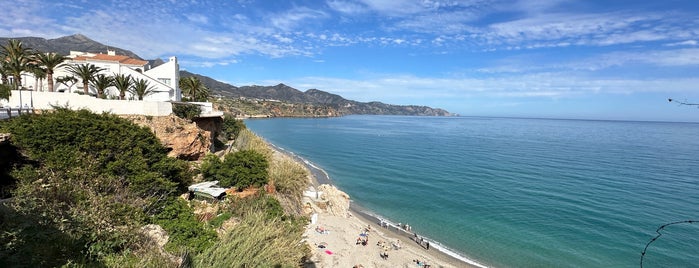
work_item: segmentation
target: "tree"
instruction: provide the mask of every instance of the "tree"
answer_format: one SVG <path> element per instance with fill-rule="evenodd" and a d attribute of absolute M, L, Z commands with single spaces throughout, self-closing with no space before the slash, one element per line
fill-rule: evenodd
<path fill-rule="evenodd" d="M 129 75 L 122 74 L 118 74 L 114 76 L 114 85 L 118 90 L 120 94 L 119 96 L 121 100 L 125 100 L 125 93 L 128 91 L 132 84 L 133 80 L 131 76 Z"/>
<path fill-rule="evenodd" d="M 36 56 L 36 60 L 37 64 L 43 67 L 46 71 L 46 76 L 48 80 L 48 88 L 49 92 L 54 92 L 54 82 L 53 78 L 54 70 L 62 65 L 68 58 L 62 55 L 55 53 L 38 53 Z"/>
<path fill-rule="evenodd" d="M 8 67 L 8 62 L 4 60 L 0 60 L 0 79 L 1 83 L 6 85 L 9 84 L 8 79 L 9 74 Z M 1 53 L 0 51 L 0 57 L 4 56 L 3 55 L 2 51 Z"/>
<path fill-rule="evenodd" d="M 4 99 L 9 101 L 9 98 L 11 94 L 11 86 L 7 84 L 0 84 L 0 100 Z"/>
<path fill-rule="evenodd" d="M 41 67 L 37 65 L 32 68 L 31 67 L 31 72 L 33 75 L 35 79 L 35 83 L 34 88 L 35 91 L 39 91 L 40 87 L 43 86 L 43 83 L 38 83 L 44 79 L 46 79 L 47 75 L 46 69 L 41 68 Z"/>
<path fill-rule="evenodd" d="M 180 78 L 179 82 L 179 86 L 186 98 L 187 98 L 191 101 L 206 101 L 209 94 L 208 88 L 196 77 L 191 76 L 187 77 Z"/>
<path fill-rule="evenodd" d="M 143 100 L 144 97 L 152 94 L 155 93 L 154 89 L 156 89 L 152 86 L 148 84 L 150 83 L 146 80 L 141 78 L 142 79 L 134 79 L 133 82 L 132 86 L 130 88 L 130 93 L 138 97 L 138 100 Z"/>
<path fill-rule="evenodd" d="M 74 84 L 77 83 L 77 79 L 75 77 L 71 76 L 64 76 L 56 78 L 56 82 L 59 84 L 62 84 L 66 86 L 67 88 L 67 92 L 71 92 L 71 89 Z"/>
<path fill-rule="evenodd" d="M 1 47 L 0 54 L 0 58 L 4 58 L 5 63 L 3 64 L 3 68 L 7 73 L 13 77 L 14 87 L 15 90 L 20 90 L 20 106 L 21 104 L 21 73 L 24 72 L 30 71 L 34 64 L 34 53 L 32 53 L 30 48 L 25 48 L 20 40 L 12 39 L 8 41 L 7 45 Z"/>
<path fill-rule="evenodd" d="M 68 67 L 68 71 L 74 75 L 81 78 L 83 85 L 84 93 L 89 95 L 89 81 L 96 75 L 101 71 L 105 70 L 104 68 L 98 67 L 92 64 L 86 63 L 84 64 L 76 65 L 72 65 Z"/>
<path fill-rule="evenodd" d="M 90 84 L 96 89 L 98 94 L 98 98 L 103 98 L 104 93 L 106 89 L 114 85 L 114 79 L 112 76 L 108 76 L 103 74 L 97 74 L 90 82 Z"/>

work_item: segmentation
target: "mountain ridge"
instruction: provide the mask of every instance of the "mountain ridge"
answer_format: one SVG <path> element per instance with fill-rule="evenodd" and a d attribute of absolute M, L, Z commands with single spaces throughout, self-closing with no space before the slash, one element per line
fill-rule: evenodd
<path fill-rule="evenodd" d="M 266 86 L 252 85 L 239 87 L 225 83 L 204 75 L 191 73 L 185 70 L 180 70 L 180 77 L 194 76 L 198 78 L 212 91 L 213 95 L 235 99 L 244 98 L 277 101 L 303 105 L 314 111 L 320 109 L 325 114 L 341 115 L 356 114 L 401 115 L 448 116 L 454 115 L 443 109 L 417 105 L 392 105 L 376 101 L 370 102 L 360 102 L 346 99 L 342 96 L 317 89 L 310 89 L 302 91 L 281 83 L 273 86 Z M 138 59 L 143 59 L 131 51 L 103 44 L 93 40 L 81 34 L 75 34 L 52 39 L 48 39 L 37 37 L 24 37 L 12 38 L 0 37 L 0 43 L 4 44 L 10 39 L 17 39 L 22 41 L 26 46 L 42 52 L 56 52 L 67 56 L 71 50 L 95 53 L 105 53 L 109 50 L 113 50 L 118 54 Z M 162 59 L 147 60 L 152 67 L 162 64 Z"/>

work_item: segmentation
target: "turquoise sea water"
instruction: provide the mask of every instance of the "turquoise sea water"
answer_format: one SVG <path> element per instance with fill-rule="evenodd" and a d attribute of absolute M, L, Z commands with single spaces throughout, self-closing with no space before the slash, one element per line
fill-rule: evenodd
<path fill-rule="evenodd" d="M 639 267 L 642 250 L 659 226 L 666 223 L 699 218 L 699 124 L 678 123 L 493 118 L 449 117 L 349 116 L 339 118 L 246 120 L 248 127 L 263 138 L 312 162 L 326 170 L 335 184 L 350 195 L 355 203 L 394 222 L 408 223 L 417 232 L 485 265 L 497 267 Z M 644 259 L 644 267 L 697 267 L 699 263 L 699 223 L 672 225 L 665 229 L 662 237 L 650 245 Z"/>

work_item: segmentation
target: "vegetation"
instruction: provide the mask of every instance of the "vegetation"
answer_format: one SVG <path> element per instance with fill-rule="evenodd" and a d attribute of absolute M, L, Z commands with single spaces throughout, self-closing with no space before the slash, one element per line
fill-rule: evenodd
<path fill-rule="evenodd" d="M 247 129 L 243 121 L 241 120 L 229 117 L 226 117 L 223 119 L 221 135 L 223 139 L 228 140 L 233 140 L 243 129 Z"/>
<path fill-rule="evenodd" d="M 27 115 L 0 122 L 2 131 L 12 133 L 12 145 L 27 156 L 27 161 L 14 161 L 9 177 L 16 182 L 16 188 L 12 191 L 13 201 L 1 206 L 3 219 L 0 223 L 0 244 L 4 248 L 0 252 L 0 266 L 60 266 L 68 263 L 99 266 L 116 257 L 142 253 L 143 239 L 138 230 L 145 223 L 165 218 L 177 195 L 190 183 L 191 175 L 187 163 L 166 156 L 167 151 L 150 131 L 115 116 L 93 114 L 87 111 L 71 111 L 59 108 L 54 112 L 38 115 Z M 202 225 L 182 224 L 193 236 L 210 238 Z M 202 250 L 200 246 L 185 243 L 184 247 L 191 251 Z"/>
<path fill-rule="evenodd" d="M 0 84 L 0 100 L 5 99 L 5 100 L 9 100 L 10 95 L 11 97 L 11 92 L 12 88 L 10 85 L 4 84 Z"/>
<path fill-rule="evenodd" d="M 77 78 L 76 78 L 72 76 L 63 76 L 57 78 L 56 81 L 58 84 L 62 84 L 66 86 L 67 87 L 67 91 L 70 92 L 73 85 L 78 82 Z"/>
<path fill-rule="evenodd" d="M 258 210 L 245 215 L 241 223 L 224 236 L 220 241 L 196 258 L 194 267 L 298 267 L 302 259 L 309 254 L 308 248 L 298 239 L 303 232 L 302 224 L 282 220 L 281 218 L 270 218 Z"/>
<path fill-rule="evenodd" d="M 132 86 L 130 88 L 130 93 L 131 93 L 139 99 L 137 100 L 143 100 L 144 97 L 155 93 L 153 85 L 152 87 L 147 80 L 141 78 L 139 79 L 134 79 L 133 82 Z"/>
<path fill-rule="evenodd" d="M 84 93 L 89 95 L 89 83 L 97 74 L 105 69 L 92 64 L 86 63 L 84 64 L 76 65 L 72 65 L 68 66 L 67 70 L 76 77 L 80 77 L 82 81 Z"/>
<path fill-rule="evenodd" d="M 181 118 L 190 120 L 200 115 L 201 113 L 201 109 L 199 105 L 188 103 L 173 103 L 173 114 Z"/>
<path fill-rule="evenodd" d="M 114 81 L 113 85 L 116 87 L 119 92 L 119 99 L 124 100 L 125 98 L 125 93 L 131 88 L 133 81 L 132 77 L 129 75 L 122 74 L 118 74 L 114 76 Z"/>
<path fill-rule="evenodd" d="M 242 121 L 230 121 L 227 134 L 235 137 L 235 152 L 229 154 L 222 160 L 212 154 L 207 155 L 198 169 L 207 181 L 223 174 L 222 184 L 240 187 L 260 187 L 274 179 L 278 191 L 271 194 L 260 191 L 250 197 L 229 196 L 226 200 L 212 204 L 179 198 L 194 176 L 187 162 L 165 156 L 167 151 L 149 130 L 113 115 L 57 108 L 54 112 L 16 117 L 0 123 L 0 131 L 13 134 L 11 143 L 0 144 L 0 184 L 6 196 L 11 195 L 13 199 L 0 205 L 0 267 L 48 266 L 109 267 L 177 267 L 171 258 L 184 257 L 184 266 L 203 267 L 298 267 L 311 251 L 300 240 L 307 220 L 288 205 L 302 206 L 288 201 L 299 195 L 308 179 L 303 167 L 287 158 L 280 163 L 265 142 L 246 129 Z M 147 224 L 160 225 L 169 236 L 164 255 L 144 233 L 142 227 Z"/>
<path fill-rule="evenodd" d="M 191 77 L 184 77 L 180 78 L 179 82 L 179 86 L 185 98 L 190 101 L 206 101 L 209 95 L 209 90 L 198 78 L 189 76 Z"/>
<path fill-rule="evenodd" d="M 97 74 L 90 82 L 90 83 L 97 91 L 98 98 L 103 98 L 106 89 L 114 85 L 114 79 L 112 76 L 108 76 L 103 74 Z"/>
<path fill-rule="evenodd" d="M 218 180 L 221 187 L 236 187 L 241 190 L 248 187 L 260 187 L 266 183 L 268 179 L 267 172 L 268 162 L 264 155 L 252 150 L 245 150 L 227 154 L 222 162 L 216 155 L 207 155 L 201 164 L 200 169 L 205 179 L 210 180 Z"/>
<path fill-rule="evenodd" d="M 62 65 L 68 58 L 62 55 L 55 53 L 37 53 L 36 57 L 36 61 L 46 72 L 46 76 L 48 80 L 48 88 L 49 92 L 54 92 L 54 82 L 53 78 L 54 70 L 58 67 Z"/>

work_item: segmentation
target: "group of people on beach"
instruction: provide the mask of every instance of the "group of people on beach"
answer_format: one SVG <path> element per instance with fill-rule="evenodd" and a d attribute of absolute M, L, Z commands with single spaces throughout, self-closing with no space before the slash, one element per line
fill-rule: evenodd
<path fill-rule="evenodd" d="M 428 250 L 430 249 L 430 245 L 429 241 L 425 240 L 424 239 L 423 237 L 419 237 L 416 232 L 415 234 L 414 232 L 413 240 L 422 247 Z"/>
<path fill-rule="evenodd" d="M 368 225 L 359 235 L 359 236 L 356 241 L 356 245 L 362 244 L 360 245 L 366 246 L 368 243 L 369 236 L 369 232 L 371 229 L 370 225 L 369 227 Z"/>

